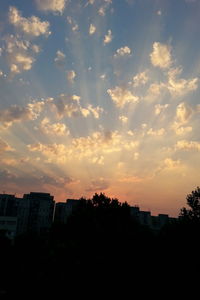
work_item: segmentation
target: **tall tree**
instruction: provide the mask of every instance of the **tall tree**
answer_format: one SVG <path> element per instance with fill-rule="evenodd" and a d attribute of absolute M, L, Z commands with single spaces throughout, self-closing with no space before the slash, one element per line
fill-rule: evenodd
<path fill-rule="evenodd" d="M 180 216 L 186 219 L 186 220 L 195 221 L 200 221 L 200 187 L 197 187 L 196 189 L 189 194 L 188 194 L 186 198 L 187 202 L 187 204 L 189 207 L 189 209 L 185 208 L 185 207 L 181 209 Z"/>

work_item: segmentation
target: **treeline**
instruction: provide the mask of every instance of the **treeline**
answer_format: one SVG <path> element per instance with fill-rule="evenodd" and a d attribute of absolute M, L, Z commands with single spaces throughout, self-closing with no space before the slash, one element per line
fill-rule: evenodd
<path fill-rule="evenodd" d="M 11 245 L 5 238 L 1 237 L 0 244 L 1 273 L 0 288 L 0 296 L 13 297 L 24 295 L 39 296 L 43 295 L 48 296 L 63 294 L 66 296 L 72 292 L 75 298 L 76 292 L 89 293 L 95 286 L 98 292 L 110 288 L 116 291 L 123 283 L 129 287 L 156 283 L 161 285 L 170 280 L 175 282 L 177 277 L 188 284 L 191 278 L 194 282 L 194 273 L 196 279 L 200 279 L 199 273 L 200 265 L 199 255 L 200 251 L 199 239 L 200 235 L 200 190 L 198 186 L 187 198 L 188 208 L 180 209 L 180 219 L 175 223 L 166 225 L 160 232 L 156 234 L 147 227 L 142 226 L 130 215 L 130 206 L 126 203 L 121 203 L 116 199 L 111 199 L 103 194 L 95 194 L 91 200 L 81 199 L 76 209 L 68 219 L 67 224 L 54 224 L 50 232 L 44 236 L 27 235 L 16 239 L 15 244 Z"/>

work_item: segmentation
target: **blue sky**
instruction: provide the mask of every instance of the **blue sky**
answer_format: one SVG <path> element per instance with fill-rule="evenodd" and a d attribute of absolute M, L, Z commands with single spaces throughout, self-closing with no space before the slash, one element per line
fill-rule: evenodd
<path fill-rule="evenodd" d="M 63 201 L 68 197 L 90 196 L 95 192 L 103 192 L 122 201 L 128 201 L 131 205 L 138 204 L 143 209 L 150 209 L 154 213 L 162 212 L 177 215 L 181 207 L 185 205 L 185 196 L 199 184 L 200 162 L 200 136 L 199 132 L 200 118 L 199 80 L 200 68 L 200 43 L 199 38 L 200 1 L 190 0 L 126 0 L 39 0 L 27 1 L 19 0 L 11 1 L 0 2 L 0 134 L 0 159 L 1 163 L 0 180 L 3 189 L 8 193 L 22 193 L 32 191 L 47 191 L 52 193 L 57 201 Z"/>

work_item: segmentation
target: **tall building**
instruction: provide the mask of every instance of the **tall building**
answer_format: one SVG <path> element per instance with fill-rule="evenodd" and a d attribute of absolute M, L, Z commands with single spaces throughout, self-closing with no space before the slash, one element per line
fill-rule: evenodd
<path fill-rule="evenodd" d="M 21 212 L 23 215 L 22 210 L 26 211 L 27 206 L 29 211 L 28 220 L 28 231 L 31 232 L 35 233 L 40 234 L 48 232 L 51 227 L 53 221 L 54 207 L 55 203 L 53 199 L 55 198 L 48 193 L 42 193 L 32 192 L 29 194 L 24 194 L 23 198 L 23 202 L 21 206 Z"/>
<path fill-rule="evenodd" d="M 18 215 L 18 201 L 22 199 L 15 197 L 15 195 L 5 194 L 0 194 L 0 233 L 10 239 L 10 240 L 14 240 L 15 236 L 17 235 Z"/>
<path fill-rule="evenodd" d="M 15 195 L 5 194 L 0 194 L 0 216 L 5 216 L 16 217 L 17 215 L 17 197 L 16 199 Z"/>
<path fill-rule="evenodd" d="M 60 202 L 56 203 L 55 211 L 54 222 L 57 223 L 66 224 L 67 222 L 68 217 L 71 215 L 76 208 L 80 201 L 81 200 L 73 199 L 67 199 L 66 202 Z"/>
<path fill-rule="evenodd" d="M 12 241 L 14 241 L 15 238 L 17 233 L 17 217 L 9 216 L 0 216 L 0 235 L 6 236 L 8 238 Z"/>
<path fill-rule="evenodd" d="M 0 212 L 1 222 L 0 224 L 2 229 L 5 231 L 7 225 L 8 233 L 12 231 L 12 235 L 20 235 L 25 234 L 28 232 L 33 232 L 39 234 L 47 232 L 50 228 L 52 224 L 53 220 L 54 206 L 54 197 L 47 193 L 38 193 L 32 192 L 29 194 L 25 194 L 22 198 L 18 198 L 14 195 L 4 194 L 0 194 Z M 11 225 L 16 228 L 11 231 Z M 16 218 L 12 220 L 11 218 Z"/>

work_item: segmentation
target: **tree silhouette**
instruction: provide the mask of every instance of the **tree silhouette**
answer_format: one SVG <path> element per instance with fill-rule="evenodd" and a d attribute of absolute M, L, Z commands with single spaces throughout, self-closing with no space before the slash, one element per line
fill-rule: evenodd
<path fill-rule="evenodd" d="M 188 221 L 200 222 L 200 187 L 197 187 L 196 189 L 189 194 L 188 194 L 186 198 L 187 200 L 187 205 L 191 208 L 187 209 L 185 207 L 181 209 L 180 216 L 181 217 L 185 220 Z"/>

